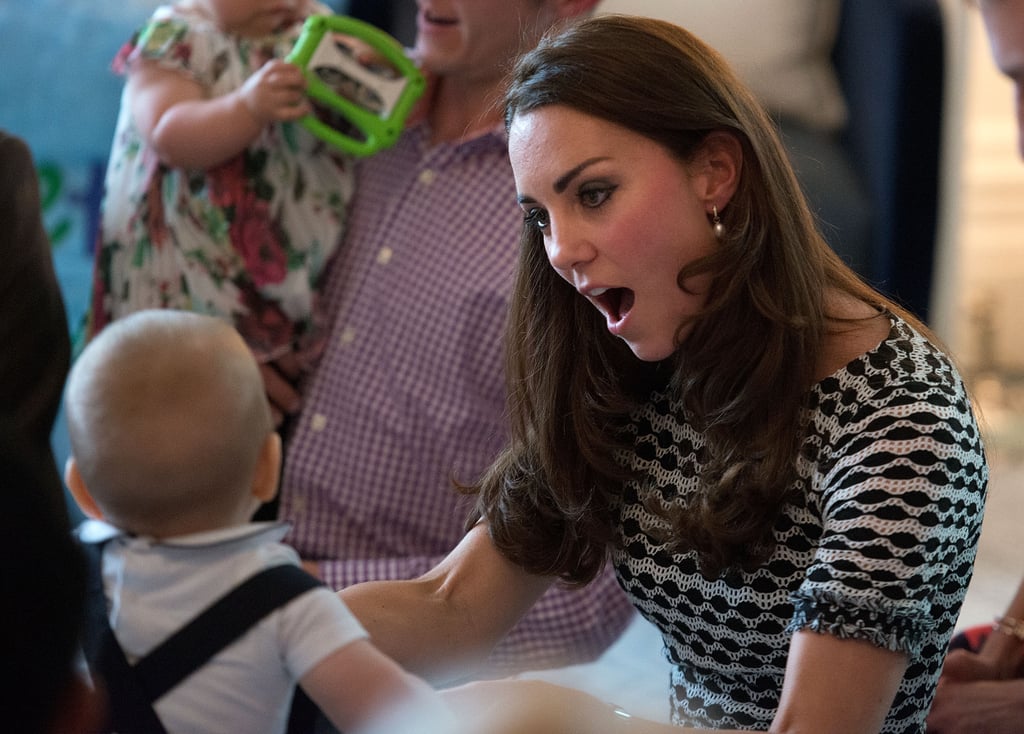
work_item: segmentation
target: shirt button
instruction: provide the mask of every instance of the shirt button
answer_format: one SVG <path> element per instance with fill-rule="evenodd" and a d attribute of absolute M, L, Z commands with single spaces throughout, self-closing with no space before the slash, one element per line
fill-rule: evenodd
<path fill-rule="evenodd" d="M 420 172 L 418 179 L 420 183 L 426 186 L 431 185 L 435 180 L 437 175 L 435 171 L 431 169 L 425 169 Z"/>
<path fill-rule="evenodd" d="M 340 336 L 339 341 L 342 346 L 347 346 L 354 342 L 356 335 L 355 329 L 350 326 L 346 326 L 343 330 Z"/>
<path fill-rule="evenodd" d="M 318 433 L 322 431 L 326 428 L 328 421 L 327 416 L 320 413 L 315 413 L 311 419 L 311 430 Z"/>
<path fill-rule="evenodd" d="M 392 248 L 385 246 L 379 250 L 377 257 L 377 262 L 382 265 L 387 265 L 391 260 L 394 254 Z"/>

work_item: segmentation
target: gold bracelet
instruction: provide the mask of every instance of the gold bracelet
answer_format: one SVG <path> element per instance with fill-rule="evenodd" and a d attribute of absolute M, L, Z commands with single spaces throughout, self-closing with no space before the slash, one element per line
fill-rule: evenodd
<path fill-rule="evenodd" d="M 996 618 L 993 624 L 993 629 L 998 631 L 1003 634 L 1013 637 L 1019 641 L 1024 643 L 1024 619 L 1018 619 L 1006 616 Z"/>

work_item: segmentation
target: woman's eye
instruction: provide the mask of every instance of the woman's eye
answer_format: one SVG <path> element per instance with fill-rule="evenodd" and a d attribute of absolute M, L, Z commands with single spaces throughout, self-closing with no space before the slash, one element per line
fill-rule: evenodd
<path fill-rule="evenodd" d="M 539 207 L 534 207 L 524 212 L 524 221 L 527 226 L 533 227 L 541 231 L 546 230 L 549 224 L 547 212 Z"/>
<path fill-rule="evenodd" d="M 597 208 L 604 204 L 611 196 L 615 187 L 607 186 L 582 189 L 578 195 L 581 202 L 585 207 L 592 208 Z"/>

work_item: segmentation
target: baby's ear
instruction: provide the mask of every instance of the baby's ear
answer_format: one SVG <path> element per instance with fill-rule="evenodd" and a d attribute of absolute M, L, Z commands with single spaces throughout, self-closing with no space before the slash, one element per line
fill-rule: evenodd
<path fill-rule="evenodd" d="M 66 461 L 64 475 L 65 482 L 69 490 L 79 507 L 87 516 L 99 520 L 103 519 L 103 514 L 88 489 L 81 475 L 75 458 L 72 456 Z"/>
<path fill-rule="evenodd" d="M 270 432 L 261 448 L 253 480 L 252 493 L 259 500 L 264 503 L 271 501 L 277 495 L 282 456 L 282 447 L 280 435 L 275 432 Z"/>

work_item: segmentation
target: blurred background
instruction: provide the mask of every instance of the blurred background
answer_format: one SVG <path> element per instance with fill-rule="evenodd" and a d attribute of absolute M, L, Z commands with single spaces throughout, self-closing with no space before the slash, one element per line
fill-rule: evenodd
<path fill-rule="evenodd" d="M 840 215 L 830 216 L 824 203 L 819 208 L 824 226 L 835 236 L 837 249 L 868 277 L 922 314 L 954 352 L 981 406 L 993 474 L 979 558 L 960 626 L 986 622 L 1002 610 L 1024 572 L 1016 533 L 1024 515 L 1024 324 L 1024 164 L 1018 154 L 1011 85 L 994 70 L 979 16 L 961 0 L 897 3 L 887 0 L 843 0 L 839 27 L 827 26 L 812 49 L 827 63 L 837 60 L 853 30 L 849 9 L 857 4 L 868 10 L 859 33 L 874 37 L 875 49 L 883 48 L 881 16 L 900 3 L 939 17 L 926 32 L 911 25 L 888 41 L 896 65 L 913 66 L 911 46 L 930 34 L 938 61 L 916 69 L 908 84 L 917 91 L 897 90 L 894 105 L 925 89 L 934 89 L 927 112 L 915 107 L 894 124 L 899 156 L 929 129 L 935 131 L 934 149 L 923 150 L 924 164 L 904 164 L 889 159 L 888 178 L 900 180 L 898 193 L 882 193 L 895 234 L 884 247 L 900 254 L 882 262 L 876 253 L 844 248 L 851 240 Z M 69 3 L 64 0 L 0 0 L 0 127 L 25 139 L 34 153 L 41 180 L 45 220 L 73 334 L 77 332 L 87 306 L 98 207 L 122 81 L 109 70 L 116 52 L 159 3 L 155 0 L 97 0 Z M 657 662 L 659 645 L 643 625 L 637 625 L 598 663 L 548 674 L 598 692 L 640 712 L 654 703 L 654 715 L 664 710 L 664 680 L 656 666 L 637 667 L 635 648 L 647 647 Z M 805 128 L 833 142 L 847 143 L 858 115 L 873 119 L 891 110 L 859 108 L 883 103 L 876 96 L 859 101 L 848 77 L 841 77 L 849 115 L 845 120 L 783 120 L 788 142 L 794 143 L 794 161 L 832 183 L 840 176 L 827 157 L 801 145 Z M 332 8 L 376 22 L 410 45 L 415 31 L 414 0 L 334 0 Z M 714 26 L 726 43 L 738 30 L 724 19 L 719 3 Z M 63 424 L 53 434 L 59 461 L 67 452 Z M 666 0 L 646 2 L 653 9 L 677 9 L 690 3 Z M 794 39 L 788 36 L 775 42 L 774 51 L 794 49 Z M 853 180 L 870 201 L 870 182 Z M 809 71 L 806 59 L 790 59 L 799 71 Z M 604 10 L 619 10 L 624 4 L 605 0 Z M 741 70 L 749 59 L 731 58 Z M 653 679 L 654 690 L 636 682 Z M 764 6 L 748 0 L 748 8 Z"/>

